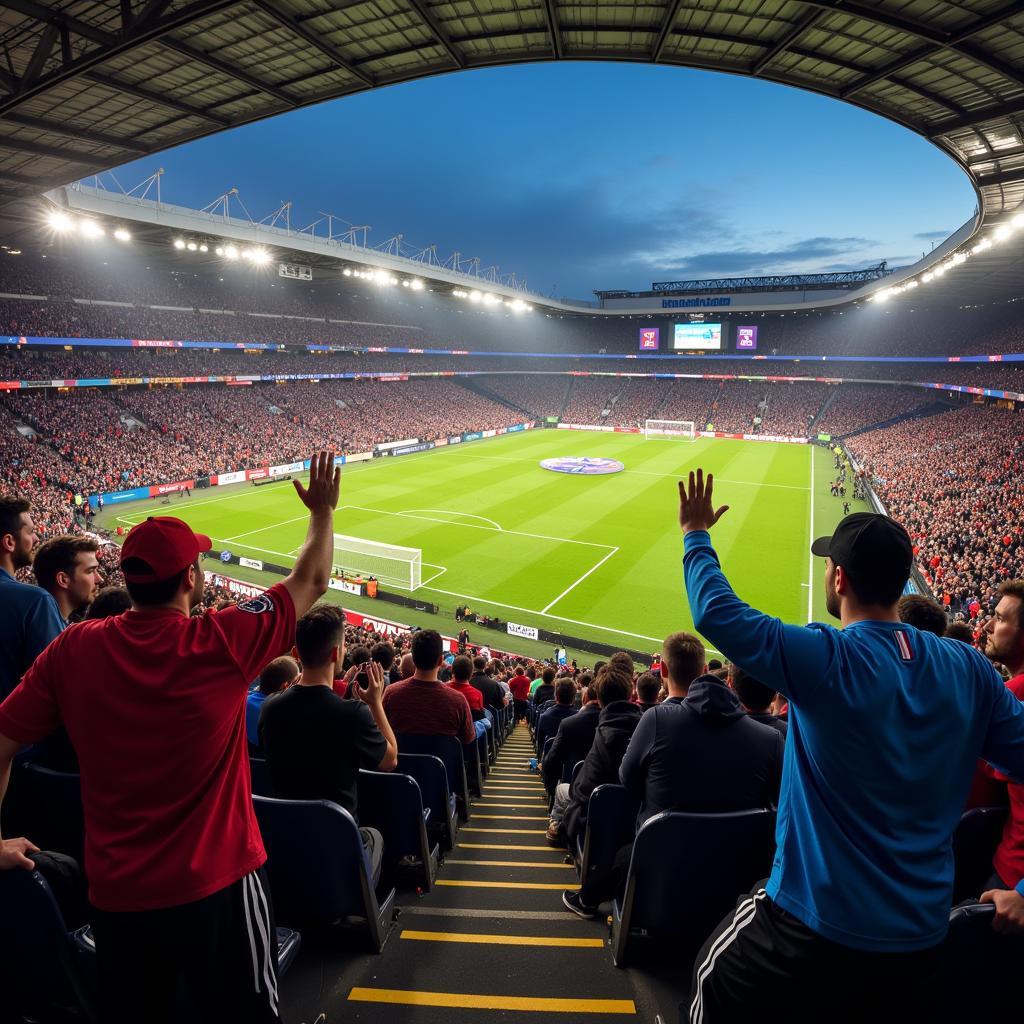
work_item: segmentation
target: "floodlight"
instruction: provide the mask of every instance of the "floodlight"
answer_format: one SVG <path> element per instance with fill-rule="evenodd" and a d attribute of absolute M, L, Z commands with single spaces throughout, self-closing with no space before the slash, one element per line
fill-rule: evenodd
<path fill-rule="evenodd" d="M 1004 241 L 1012 232 L 1011 226 L 1003 224 L 996 229 L 994 235 L 996 241 Z"/>
<path fill-rule="evenodd" d="M 497 296 L 492 293 L 485 293 L 483 296 L 483 300 L 485 304 L 489 305 L 493 305 L 500 301 Z"/>
<path fill-rule="evenodd" d="M 342 272 L 344 276 L 348 277 L 352 277 L 352 272 L 349 268 L 345 268 Z"/>
<path fill-rule="evenodd" d="M 482 295 L 480 291 L 476 290 L 469 291 L 468 299 L 473 302 L 478 302 L 482 299 Z"/>
<path fill-rule="evenodd" d="M 126 242 L 131 240 L 131 236 L 130 232 L 123 228 L 119 228 L 114 231 L 114 238 L 119 241 Z"/>
<path fill-rule="evenodd" d="M 410 283 L 410 287 L 414 290 L 418 291 L 423 290 L 425 286 L 423 281 L 418 279 L 413 279 Z"/>
<path fill-rule="evenodd" d="M 1011 219 L 1010 223 L 1013 228 L 1018 229 L 1024 227 L 1024 212 L 1019 212 Z"/>
<path fill-rule="evenodd" d="M 58 210 L 54 210 L 48 215 L 47 222 L 49 227 L 53 230 L 59 232 L 64 232 L 72 230 L 74 226 L 73 222 L 67 214 Z"/>
<path fill-rule="evenodd" d="M 189 241 L 186 246 L 187 250 L 192 252 L 197 251 L 198 245 L 193 241 Z"/>
<path fill-rule="evenodd" d="M 208 252 L 208 245 L 204 243 L 199 244 L 199 251 L 204 253 Z"/>
<path fill-rule="evenodd" d="M 269 253 L 264 249 L 256 249 L 251 251 L 250 258 L 255 265 L 265 265 L 270 261 L 271 257 Z"/>
<path fill-rule="evenodd" d="M 935 276 L 933 272 L 928 272 L 923 275 L 922 280 L 926 283 L 930 282 Z"/>
<path fill-rule="evenodd" d="M 174 240 L 174 248 L 178 250 L 185 250 L 186 244 L 184 240 L 180 238 Z"/>
<path fill-rule="evenodd" d="M 87 238 L 99 238 L 105 234 L 104 230 L 97 222 L 90 220 L 83 220 L 79 222 L 79 229 L 82 235 Z"/>
<path fill-rule="evenodd" d="M 215 248 L 215 255 L 220 256 L 224 256 L 224 251 L 223 247 L 219 246 Z"/>
<path fill-rule="evenodd" d="M 239 258 L 239 251 L 235 245 L 227 245 L 224 249 L 224 254 L 226 258 L 233 260 Z"/>

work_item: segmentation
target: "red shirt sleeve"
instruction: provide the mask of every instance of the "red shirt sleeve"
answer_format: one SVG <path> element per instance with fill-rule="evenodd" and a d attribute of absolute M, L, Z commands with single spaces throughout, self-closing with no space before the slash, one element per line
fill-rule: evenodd
<path fill-rule="evenodd" d="M 290 594 L 284 584 L 277 584 L 264 593 L 239 604 L 222 610 L 208 613 L 215 627 L 222 635 L 228 650 L 240 669 L 247 685 L 275 658 L 287 653 L 294 645 L 296 621 L 294 605 Z"/>
<path fill-rule="evenodd" d="M 61 721 L 53 683 L 55 672 L 59 671 L 60 636 L 40 654 L 19 684 L 0 705 L 0 734 L 23 744 L 33 743 L 44 738 L 61 726 Z"/>

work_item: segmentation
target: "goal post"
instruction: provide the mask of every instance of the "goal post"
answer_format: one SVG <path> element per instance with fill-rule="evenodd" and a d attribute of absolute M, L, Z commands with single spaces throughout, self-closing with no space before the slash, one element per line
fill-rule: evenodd
<path fill-rule="evenodd" d="M 422 584 L 422 549 L 377 542 L 350 536 L 334 534 L 334 546 L 333 563 L 336 574 L 350 574 L 355 573 L 374 577 L 379 581 L 412 591 L 417 590 Z"/>
<path fill-rule="evenodd" d="M 691 421 L 678 421 L 645 419 L 644 433 L 645 439 L 660 439 L 690 441 L 696 441 L 695 423 Z"/>

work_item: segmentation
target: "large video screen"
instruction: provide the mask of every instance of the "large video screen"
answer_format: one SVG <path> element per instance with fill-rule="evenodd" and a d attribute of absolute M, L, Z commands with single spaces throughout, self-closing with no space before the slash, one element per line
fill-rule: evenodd
<path fill-rule="evenodd" d="M 722 325 L 718 323 L 675 323 L 673 347 L 677 350 L 721 350 L 722 336 Z"/>

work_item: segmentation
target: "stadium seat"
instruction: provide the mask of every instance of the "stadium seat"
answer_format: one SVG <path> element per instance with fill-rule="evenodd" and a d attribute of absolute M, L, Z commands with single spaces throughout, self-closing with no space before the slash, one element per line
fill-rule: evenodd
<path fill-rule="evenodd" d="M 84 826 L 79 775 L 54 771 L 29 762 L 24 766 L 23 777 L 28 797 L 27 811 L 32 828 L 26 829 L 40 848 L 67 854 L 83 866 Z"/>
<path fill-rule="evenodd" d="M 249 761 L 251 778 L 251 790 L 253 794 L 263 796 L 272 796 L 272 788 L 269 767 L 267 762 L 264 758 L 250 757 Z"/>
<path fill-rule="evenodd" d="M 953 900 L 954 904 L 979 896 L 992 872 L 992 859 L 1000 840 L 1008 811 L 1006 807 L 975 807 L 963 814 L 952 838 L 955 870 Z"/>
<path fill-rule="evenodd" d="M 659 813 L 647 821 L 636 834 L 623 897 L 613 900 L 611 940 L 613 961 L 618 968 L 626 965 L 634 936 L 640 932 L 671 937 L 675 949 L 697 949 L 741 895 L 770 872 L 774 851 L 775 812 L 764 808 L 721 814 Z M 676 864 L 686 863 L 686 873 L 680 876 Z"/>
<path fill-rule="evenodd" d="M 268 856 L 267 864 L 276 918 L 287 924 L 350 922 L 359 918 L 374 951 L 381 952 L 391 930 L 395 896 L 395 889 L 386 889 L 380 901 L 372 882 L 371 869 L 356 822 L 346 810 L 330 801 L 294 801 L 254 796 L 253 803 Z"/>
<path fill-rule="evenodd" d="M 50 886 L 39 871 L 14 869 L 0 872 L 0 979 L 3 991 L 1 1016 L 5 1020 L 7 1012 L 21 1011 L 36 1019 L 53 1019 L 47 1015 L 56 1011 L 67 1017 L 75 1015 L 88 1022 L 96 1021 L 95 998 L 95 977 L 80 952 L 74 936 L 68 929 Z"/>
<path fill-rule="evenodd" d="M 483 796 L 484 774 L 483 765 L 486 761 L 486 754 L 481 756 L 480 739 L 462 747 L 466 773 L 469 790 L 472 795 L 478 797 Z"/>
<path fill-rule="evenodd" d="M 441 760 L 446 770 L 449 790 L 456 797 L 459 814 L 464 822 L 470 819 L 470 798 L 466 765 L 463 757 L 462 746 L 457 737 L 447 736 L 434 736 L 396 732 L 396 740 L 400 753 L 407 753 L 434 756 Z"/>
<path fill-rule="evenodd" d="M 457 813 L 456 800 L 449 788 L 447 775 L 443 762 L 436 756 L 406 753 L 400 753 L 396 770 L 415 779 L 419 785 L 424 805 L 431 813 L 427 826 L 428 834 L 439 839 L 443 849 L 452 849 L 455 843 L 457 827 Z"/>
<path fill-rule="evenodd" d="M 428 839 L 427 825 L 432 811 L 424 805 L 419 785 L 415 779 L 399 772 L 391 773 L 360 770 L 358 777 L 358 796 L 360 821 L 363 826 L 375 828 L 382 834 L 384 841 L 383 863 L 393 870 L 402 870 L 402 860 L 414 862 L 423 891 L 430 891 L 437 873 L 439 858 L 439 846 Z"/>
<path fill-rule="evenodd" d="M 639 805 L 623 786 L 615 784 L 604 784 L 596 787 L 591 794 L 588 803 L 587 826 L 584 838 L 577 837 L 574 858 L 581 882 L 585 884 L 588 879 L 606 876 L 611 872 L 617 852 L 632 841 L 636 832 L 636 823 Z"/>

